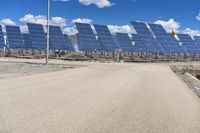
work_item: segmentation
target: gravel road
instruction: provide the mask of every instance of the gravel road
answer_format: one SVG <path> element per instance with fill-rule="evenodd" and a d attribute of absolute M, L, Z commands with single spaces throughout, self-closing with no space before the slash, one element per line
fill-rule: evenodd
<path fill-rule="evenodd" d="M 0 133 L 200 133 L 200 99 L 187 87 L 183 81 L 173 73 L 167 65 L 157 64 L 104 64 L 92 63 L 85 67 L 50 73 L 46 73 L 20 77 L 9 79 L 0 79 Z"/>

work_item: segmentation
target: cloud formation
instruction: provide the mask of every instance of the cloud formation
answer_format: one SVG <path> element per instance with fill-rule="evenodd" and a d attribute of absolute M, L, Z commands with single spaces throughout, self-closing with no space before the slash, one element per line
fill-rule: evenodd
<path fill-rule="evenodd" d="M 79 0 L 80 3 L 87 6 L 94 4 L 95 5 L 99 8 L 103 8 L 112 6 L 114 4 L 112 3 L 108 0 Z"/>
<path fill-rule="evenodd" d="M 39 15 L 35 16 L 31 14 L 28 14 L 24 16 L 25 17 L 20 18 L 20 22 L 27 23 L 32 23 L 45 25 L 47 24 L 47 20 L 46 16 L 42 15 Z M 65 18 L 59 17 L 52 17 L 50 21 L 51 26 L 52 25 L 61 26 L 61 27 L 66 26 L 66 24 L 67 20 Z"/>
<path fill-rule="evenodd" d="M 75 35 L 78 32 L 74 25 L 71 25 L 76 22 L 82 23 L 86 23 L 91 24 L 91 26 L 94 32 L 96 32 L 93 26 L 92 27 L 93 20 L 88 18 L 79 18 L 72 20 L 68 22 L 67 19 L 60 17 L 52 17 L 50 23 L 52 25 L 60 26 L 65 34 L 71 35 Z M 188 27 L 183 30 L 180 30 L 181 24 L 172 18 L 167 21 L 163 20 L 158 20 L 153 23 L 158 24 L 160 24 L 165 28 L 167 32 L 172 32 L 170 31 L 175 30 L 179 33 L 183 33 L 188 34 L 194 36 L 200 36 L 200 32 L 199 30 L 195 30 Z M 37 15 L 35 16 L 31 14 L 28 14 L 18 20 L 23 23 L 25 23 L 19 25 L 20 28 L 23 33 L 27 33 L 28 32 L 28 28 L 26 24 L 27 23 L 34 23 L 39 24 L 46 25 L 47 21 L 47 19 L 45 15 Z M 132 27 L 128 25 L 121 25 L 123 26 L 115 25 L 108 25 L 108 27 L 112 34 L 114 34 L 118 32 L 121 33 L 127 33 L 129 34 L 136 33 Z M 11 25 L 16 26 L 17 24 L 12 19 L 8 18 L 0 20 L 0 23 L 1 25 Z M 4 26 L 3 27 L 4 32 L 5 30 Z"/>
<path fill-rule="evenodd" d="M 0 24 L 5 25 L 17 26 L 16 25 L 16 23 L 12 20 L 8 18 L 4 19 L 3 18 L 0 22 Z"/>
<path fill-rule="evenodd" d="M 200 36 L 200 31 L 198 30 L 194 30 L 190 28 L 186 28 L 183 32 L 183 33 L 188 34 L 194 36 Z"/>
<path fill-rule="evenodd" d="M 79 23 L 86 23 L 90 24 L 93 23 L 93 20 L 92 20 L 88 18 L 78 18 L 73 20 L 72 19 L 72 23 L 78 22 Z"/>
<path fill-rule="evenodd" d="M 158 20 L 153 23 L 158 24 L 159 24 L 163 26 L 167 32 L 172 32 L 170 31 L 174 30 L 178 31 L 180 27 L 181 26 L 179 22 L 176 21 L 172 18 L 167 21 L 162 20 Z"/>
<path fill-rule="evenodd" d="M 197 16 L 196 17 L 197 20 L 200 21 L 200 9 L 199 12 Z"/>
<path fill-rule="evenodd" d="M 130 34 L 134 32 L 132 28 L 128 25 L 121 26 L 115 25 L 108 25 L 108 27 L 112 34 L 114 34 L 118 32 L 121 33 L 126 33 Z"/>

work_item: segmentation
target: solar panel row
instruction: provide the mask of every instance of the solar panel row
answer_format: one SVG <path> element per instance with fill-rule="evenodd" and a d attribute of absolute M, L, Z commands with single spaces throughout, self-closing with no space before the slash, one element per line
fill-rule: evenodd
<path fill-rule="evenodd" d="M 178 42 L 172 34 L 167 33 L 163 27 L 161 25 L 157 24 L 148 24 L 156 37 L 157 38 L 164 49 L 165 51 L 165 53 L 186 53 L 186 52 L 183 47 L 180 46 Z"/>
<path fill-rule="evenodd" d="M 94 50 L 95 49 L 96 49 L 94 44 L 99 42 L 105 52 L 106 51 L 112 52 L 119 48 L 126 52 L 144 52 L 175 53 L 190 53 L 190 54 L 194 53 L 199 54 L 199 48 L 194 49 L 195 45 L 189 46 L 185 45 L 190 43 L 183 43 L 181 46 L 179 43 L 176 39 L 172 34 L 166 32 L 164 28 L 160 25 L 156 24 L 147 24 L 140 22 L 130 22 L 133 26 L 137 33 L 138 34 L 132 34 L 132 38 L 126 33 L 116 33 L 116 41 L 115 39 L 111 33 L 106 25 L 93 25 L 95 30 L 97 34 L 96 33 L 97 38 L 95 38 L 95 35 L 92 29 L 90 24 L 76 23 L 76 27 L 77 27 L 79 33 L 77 34 L 79 42 L 78 44 L 81 51 L 87 51 L 92 50 L 91 47 L 92 45 Z M 94 42 L 90 41 L 92 37 Z"/>
<path fill-rule="evenodd" d="M 181 45 L 186 48 L 187 52 L 190 54 L 200 54 L 200 48 L 191 37 L 192 36 L 190 36 L 187 34 L 179 34 L 177 35 L 180 40 Z"/>
<path fill-rule="evenodd" d="M 126 33 L 116 33 L 116 36 L 112 35 L 109 29 L 106 25 L 98 25 L 96 24 L 92 26 L 89 24 L 79 23 L 75 23 L 76 27 L 78 31 L 77 36 L 77 40 L 78 46 L 80 51 L 95 51 L 93 50 L 113 52 L 118 49 L 122 49 L 125 52 L 144 52 L 175 53 L 179 53 L 200 54 L 200 36 L 194 36 L 194 41 L 190 36 L 186 34 L 178 34 L 179 41 L 171 34 L 166 32 L 164 28 L 160 25 L 156 24 L 148 24 L 140 22 L 131 22 L 132 26 L 136 30 L 137 34 L 130 35 Z M 46 34 L 43 25 L 27 23 L 27 27 L 28 25 L 29 34 L 22 34 L 18 26 L 5 26 L 6 28 L 7 41 L 9 48 L 14 49 L 31 49 L 44 50 L 46 47 Z M 63 34 L 60 26 L 50 26 L 50 50 L 65 50 L 74 51 L 74 48 L 67 34 Z M 5 45 L 4 40 L 2 29 L 0 25 L 0 46 L 1 50 Z"/>
<path fill-rule="evenodd" d="M 132 25 L 143 42 L 146 48 L 146 52 L 164 52 L 164 50 L 161 45 L 160 42 L 156 39 L 154 37 L 149 29 L 145 23 L 139 22 L 131 22 Z"/>

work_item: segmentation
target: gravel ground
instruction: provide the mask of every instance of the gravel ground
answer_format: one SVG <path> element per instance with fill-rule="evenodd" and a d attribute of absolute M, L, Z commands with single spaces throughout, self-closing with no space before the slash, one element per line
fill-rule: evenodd
<path fill-rule="evenodd" d="M 15 62 L 0 62 L 0 79 L 6 78 L 17 77 L 21 76 L 28 75 L 38 74 L 51 72 L 63 70 L 67 69 L 71 69 L 79 66 L 73 65 L 66 65 L 62 64 L 58 65 L 54 64 L 51 64 L 47 66 L 43 64 L 39 63 L 31 63 Z"/>

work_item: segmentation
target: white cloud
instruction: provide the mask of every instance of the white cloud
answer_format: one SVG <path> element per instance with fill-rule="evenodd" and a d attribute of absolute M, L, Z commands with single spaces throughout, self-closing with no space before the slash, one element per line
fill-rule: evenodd
<path fill-rule="evenodd" d="M 181 25 L 180 24 L 180 23 L 171 18 L 172 19 L 167 20 L 169 21 L 158 20 L 153 23 L 158 24 L 159 24 L 163 26 L 167 32 L 171 32 L 173 30 L 177 30 L 177 32 Z"/>
<path fill-rule="evenodd" d="M 86 18 L 79 18 L 72 20 L 73 23 L 77 22 L 82 23 L 86 23 L 90 24 L 94 21 L 93 20 Z"/>
<path fill-rule="evenodd" d="M 68 28 L 64 28 L 63 31 L 65 34 L 71 35 L 75 35 L 77 32 L 78 34 L 78 32 L 75 27 L 66 27 Z"/>
<path fill-rule="evenodd" d="M 195 30 L 190 28 L 189 27 L 183 30 L 180 30 L 181 25 L 180 24 L 180 23 L 171 18 L 169 21 L 158 20 L 154 23 L 156 24 L 160 24 L 164 27 L 167 32 L 172 32 L 170 31 L 175 30 L 179 33 L 188 34 L 192 36 L 198 36 L 200 35 L 200 31 L 199 30 Z M 200 22 L 200 12 L 199 15 L 195 18 L 199 19 Z"/>
<path fill-rule="evenodd" d="M 199 12 L 197 16 L 196 17 L 197 20 L 200 21 L 200 9 Z"/>
<path fill-rule="evenodd" d="M 87 6 L 93 4 L 97 6 L 98 8 L 102 8 L 109 7 L 113 5 L 113 3 L 112 3 L 108 0 L 79 0 L 80 4 L 81 2 L 82 4 Z"/>
<path fill-rule="evenodd" d="M 6 19 L 2 19 L 0 22 L 0 24 L 5 25 L 9 25 L 16 26 L 16 23 L 12 20 L 8 18 Z"/>
<path fill-rule="evenodd" d="M 194 30 L 190 28 L 186 28 L 183 32 L 183 33 L 188 34 L 194 36 L 200 36 L 200 31 L 198 30 Z"/>
<path fill-rule="evenodd" d="M 134 33 L 134 30 L 128 25 L 121 26 L 113 25 L 108 25 L 108 27 L 112 34 L 119 32 L 120 33 L 128 33 L 129 34 Z"/>
<path fill-rule="evenodd" d="M 42 15 L 39 15 L 35 16 L 31 14 L 28 14 L 26 15 L 22 18 L 20 18 L 20 21 L 26 23 L 33 23 L 45 25 L 47 24 L 47 20 L 46 16 Z M 52 17 L 51 20 L 50 24 L 53 25 L 62 26 L 66 26 L 66 24 L 67 20 L 61 17 Z"/>
<path fill-rule="evenodd" d="M 26 23 L 34 23 L 39 24 L 46 25 L 47 21 L 46 17 L 42 15 L 35 16 L 31 14 L 28 14 L 26 15 L 22 18 L 20 18 L 20 21 Z"/>
<path fill-rule="evenodd" d="M 21 25 L 19 26 L 22 33 L 28 33 L 28 29 L 27 25 Z"/>
<path fill-rule="evenodd" d="M 66 26 L 67 20 L 65 18 L 59 17 L 52 17 L 51 22 L 52 25 L 62 26 L 60 27 Z"/>

